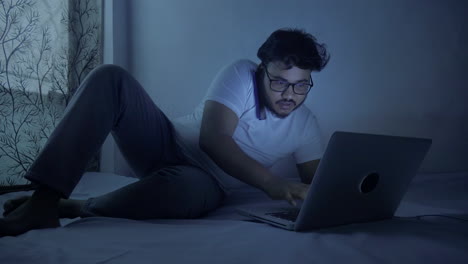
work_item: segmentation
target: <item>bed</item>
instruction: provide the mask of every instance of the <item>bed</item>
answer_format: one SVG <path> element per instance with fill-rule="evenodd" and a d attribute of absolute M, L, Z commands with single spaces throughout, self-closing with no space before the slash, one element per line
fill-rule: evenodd
<path fill-rule="evenodd" d="M 242 189 L 229 196 L 222 207 L 200 219 L 186 220 L 160 220 L 138 221 L 100 217 L 68 219 L 61 220 L 62 227 L 55 229 L 34 230 L 20 236 L 0 238 L 0 263 L 224 263 L 407 263 L 468 263 L 468 173 L 421 174 L 416 176 L 396 213 L 396 218 L 383 221 L 349 225 L 301 233 L 292 232 L 272 227 L 266 224 L 251 221 L 235 212 L 237 206 L 248 204 L 264 204 L 273 203 L 262 193 L 252 188 Z M 135 179 L 110 173 L 87 172 L 71 196 L 80 199 L 107 192 L 136 180 Z M 15 196 L 27 194 L 32 192 L 18 192 L 0 195 L 0 203 Z M 413 216 L 443 214 L 453 218 L 428 216 L 417 218 Z"/>

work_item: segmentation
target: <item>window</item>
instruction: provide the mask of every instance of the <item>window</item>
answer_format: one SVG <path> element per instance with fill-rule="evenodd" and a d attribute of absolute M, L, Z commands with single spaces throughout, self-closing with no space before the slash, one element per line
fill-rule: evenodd
<path fill-rule="evenodd" d="M 58 123 L 74 91 L 93 68 L 102 63 L 101 0 L 14 0 L 1 2 L 0 11 L 0 168 L 0 186 L 28 185 L 28 183 L 23 177 Z M 89 165 L 89 170 L 98 170 L 99 160 L 97 155 Z M 0 192 L 8 188 L 3 187 Z"/>

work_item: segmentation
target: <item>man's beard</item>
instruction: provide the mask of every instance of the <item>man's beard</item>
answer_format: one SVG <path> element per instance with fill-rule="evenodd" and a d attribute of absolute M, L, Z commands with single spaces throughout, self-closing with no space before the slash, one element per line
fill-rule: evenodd
<path fill-rule="evenodd" d="M 266 93 L 265 88 L 262 81 L 261 80 L 263 77 L 263 75 L 257 72 L 256 75 L 256 82 L 258 86 L 260 83 L 260 96 L 259 100 L 261 104 L 262 105 L 263 105 L 275 116 L 282 119 L 286 118 L 288 116 L 298 108 L 305 102 L 305 97 L 304 99 L 299 105 L 293 100 L 282 99 L 274 103 L 285 102 L 290 102 L 294 103 L 295 106 L 293 110 L 287 114 L 281 114 L 275 111 L 272 104 L 271 103 L 268 99 Z"/>
<path fill-rule="evenodd" d="M 263 98 L 265 99 L 263 100 L 268 102 L 265 105 L 270 112 L 274 114 L 273 115 L 279 118 L 283 119 L 287 117 L 298 108 L 306 101 L 304 99 L 298 106 L 297 103 L 293 100 L 282 99 L 274 103 L 277 104 L 281 102 L 291 102 L 295 105 L 294 106 L 293 110 L 286 114 L 282 114 L 277 112 L 276 111 L 273 107 L 270 101 L 267 100 L 267 98 Z"/>

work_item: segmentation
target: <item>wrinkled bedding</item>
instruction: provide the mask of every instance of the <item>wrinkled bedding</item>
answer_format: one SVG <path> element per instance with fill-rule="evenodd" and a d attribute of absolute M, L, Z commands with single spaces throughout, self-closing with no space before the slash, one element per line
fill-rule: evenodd
<path fill-rule="evenodd" d="M 420 174 L 416 176 L 396 213 L 397 217 L 383 221 L 348 225 L 301 233 L 288 231 L 250 220 L 236 213 L 235 208 L 242 205 L 276 203 L 257 190 L 250 188 L 240 190 L 228 197 L 222 207 L 200 219 L 184 220 L 158 220 L 140 221 L 97 217 L 61 220 L 62 228 L 34 230 L 20 236 L 0 238 L 0 263 L 271 263 L 448 263 L 468 263 L 468 173 L 441 173 L 437 174 Z M 81 199 L 107 192 L 134 181 L 136 179 L 108 173 L 86 173 L 71 197 Z M 18 192 L 0 195 L 0 203 L 15 196 L 27 194 L 32 192 Z M 429 215 L 442 214 L 467 220 L 435 216 L 413 217 L 420 215 Z"/>

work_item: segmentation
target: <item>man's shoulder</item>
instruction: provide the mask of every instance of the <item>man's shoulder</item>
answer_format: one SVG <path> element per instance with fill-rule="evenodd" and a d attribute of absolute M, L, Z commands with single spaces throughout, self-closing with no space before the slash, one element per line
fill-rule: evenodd
<path fill-rule="evenodd" d="M 298 119 L 305 120 L 315 119 L 315 115 L 313 113 L 307 106 L 303 104 L 294 111 L 294 117 Z"/>
<path fill-rule="evenodd" d="M 291 120 L 290 126 L 291 130 L 291 133 L 298 133 L 295 135 L 301 135 L 300 137 L 307 140 L 312 136 L 317 134 L 317 119 L 314 113 L 305 105 L 301 105 L 297 110 L 295 114 L 294 120 Z"/>

